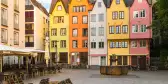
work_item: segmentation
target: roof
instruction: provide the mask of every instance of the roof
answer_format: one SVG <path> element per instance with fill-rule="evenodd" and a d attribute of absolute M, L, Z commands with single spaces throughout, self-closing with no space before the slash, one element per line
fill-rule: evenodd
<path fill-rule="evenodd" d="M 49 13 L 51 14 L 53 11 L 55 7 L 57 2 L 60 1 L 62 1 L 64 7 L 66 12 L 68 13 L 68 6 L 69 0 L 52 0 Z"/>
<path fill-rule="evenodd" d="M 89 4 L 94 4 L 96 0 L 87 0 Z M 72 0 L 69 0 L 69 2 L 70 4 Z"/>
<path fill-rule="evenodd" d="M 103 0 L 104 3 L 107 8 L 109 8 L 111 6 L 112 0 Z"/>
<path fill-rule="evenodd" d="M 126 7 L 131 7 L 134 1 L 135 0 L 124 0 Z"/>
<path fill-rule="evenodd" d="M 152 0 L 147 0 L 148 4 L 151 5 L 152 5 Z"/>
<path fill-rule="evenodd" d="M 37 7 L 44 13 L 48 16 L 49 16 L 49 14 L 45 8 L 43 8 L 45 7 L 40 4 L 42 3 L 39 3 L 39 2 L 35 0 L 31 0 L 32 4 Z"/>

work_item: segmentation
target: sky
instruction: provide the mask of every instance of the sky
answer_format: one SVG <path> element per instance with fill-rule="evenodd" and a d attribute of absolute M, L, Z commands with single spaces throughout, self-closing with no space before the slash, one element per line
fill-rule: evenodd
<path fill-rule="evenodd" d="M 39 2 L 48 10 L 46 11 L 49 11 L 51 2 L 51 0 L 36 0 Z"/>

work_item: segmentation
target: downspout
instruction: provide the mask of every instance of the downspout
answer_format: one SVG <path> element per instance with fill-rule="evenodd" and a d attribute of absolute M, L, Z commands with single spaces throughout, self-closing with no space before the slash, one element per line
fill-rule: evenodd
<path fill-rule="evenodd" d="M 131 31 L 129 30 L 131 29 L 130 26 L 130 21 L 131 23 L 130 18 L 130 6 L 128 7 L 129 15 L 129 25 L 128 23 L 129 27 L 128 25 L 129 31 L 128 35 L 129 33 L 128 37 L 129 35 L 129 53 L 130 55 L 130 46 L 131 42 L 130 35 Z M 131 65 L 131 56 L 129 55 L 129 64 L 127 65 Z"/>
<path fill-rule="evenodd" d="M 90 11 L 88 11 L 89 15 L 88 13 L 88 23 L 89 21 L 88 26 L 88 33 L 89 31 L 88 36 L 88 66 L 87 67 L 89 70 L 90 66 Z"/>

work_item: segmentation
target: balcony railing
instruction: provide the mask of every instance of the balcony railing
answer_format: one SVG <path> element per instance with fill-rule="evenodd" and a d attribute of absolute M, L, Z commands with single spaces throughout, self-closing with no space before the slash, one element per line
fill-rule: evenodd
<path fill-rule="evenodd" d="M 8 5 L 8 0 L 1 0 L 1 3 L 5 5 Z"/>
<path fill-rule="evenodd" d="M 7 20 L 2 18 L 1 16 L 1 25 L 3 26 L 7 26 Z"/>
<path fill-rule="evenodd" d="M 33 5 L 26 5 L 25 8 L 25 10 L 34 10 L 34 9 Z"/>
<path fill-rule="evenodd" d="M 26 42 L 25 45 L 25 47 L 34 47 L 34 42 Z"/>
<path fill-rule="evenodd" d="M 19 41 L 14 41 L 14 45 L 19 45 Z"/>
<path fill-rule="evenodd" d="M 25 30 L 25 34 L 34 34 L 34 30 Z"/>
<path fill-rule="evenodd" d="M 25 20 L 25 22 L 34 22 L 34 18 L 32 17 L 26 17 Z"/>

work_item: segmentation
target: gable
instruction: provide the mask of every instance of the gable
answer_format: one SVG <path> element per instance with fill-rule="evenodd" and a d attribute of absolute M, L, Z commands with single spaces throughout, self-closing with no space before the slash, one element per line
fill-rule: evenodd
<path fill-rule="evenodd" d="M 100 2 L 101 2 L 101 6 L 100 9 L 105 8 L 106 8 L 106 7 L 103 0 L 96 0 L 95 2 L 92 10 L 99 9 L 98 5 L 99 3 Z"/>
<path fill-rule="evenodd" d="M 116 4 L 116 0 L 111 0 L 108 2 L 111 2 L 111 4 L 109 8 L 112 6 L 120 6 L 131 7 L 134 1 L 135 0 L 120 0 L 120 4 Z"/>
<path fill-rule="evenodd" d="M 67 0 L 52 0 L 49 13 L 51 14 L 56 7 L 56 4 L 61 1 L 62 3 L 62 5 L 65 11 L 68 13 L 68 5 L 69 1 Z"/>

